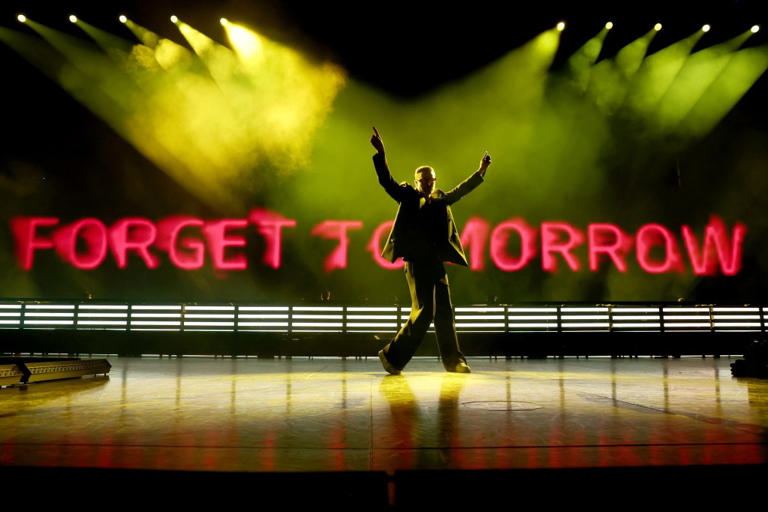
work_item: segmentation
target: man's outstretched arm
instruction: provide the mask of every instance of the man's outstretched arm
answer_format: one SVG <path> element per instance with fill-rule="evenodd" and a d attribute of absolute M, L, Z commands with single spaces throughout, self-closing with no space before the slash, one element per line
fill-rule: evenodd
<path fill-rule="evenodd" d="M 478 170 L 474 172 L 471 176 L 446 193 L 445 200 L 448 205 L 452 204 L 471 191 L 484 181 L 484 177 L 488 167 L 491 163 L 490 155 L 486 151 L 480 163 Z"/>
<path fill-rule="evenodd" d="M 371 138 L 371 143 L 378 152 L 372 156 L 379 183 L 392 198 L 401 203 L 407 192 L 407 187 L 398 185 L 392 177 L 387 165 L 383 143 L 378 131 L 373 126 L 374 134 Z"/>

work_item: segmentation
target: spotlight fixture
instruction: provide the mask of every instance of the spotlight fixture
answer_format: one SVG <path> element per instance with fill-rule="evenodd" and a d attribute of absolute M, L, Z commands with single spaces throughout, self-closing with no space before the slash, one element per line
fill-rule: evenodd
<path fill-rule="evenodd" d="M 709 24 L 706 24 L 702 26 L 701 30 L 706 33 L 706 32 L 710 31 L 711 27 Z"/>
<path fill-rule="evenodd" d="M 222 17 L 221 19 L 220 17 L 220 24 L 223 26 L 227 26 L 229 22 L 228 21 L 226 18 Z"/>
<path fill-rule="evenodd" d="M 613 22 L 610 21 L 605 24 L 605 29 L 609 30 L 613 28 Z"/>
<path fill-rule="evenodd" d="M 175 15 L 171 15 L 170 17 L 170 21 L 175 24 L 178 22 L 178 17 Z"/>
<path fill-rule="evenodd" d="M 78 19 L 75 15 L 70 15 L 69 17 L 69 21 L 72 23 L 77 23 Z"/>
<path fill-rule="evenodd" d="M 759 25 L 753 25 L 750 30 L 751 30 L 752 33 L 757 33 L 760 29 Z"/>
<path fill-rule="evenodd" d="M 562 32 L 563 31 L 565 27 L 565 23 L 564 21 L 560 21 L 557 25 L 556 27 L 558 31 Z"/>
<path fill-rule="evenodd" d="M 17 16 L 17 20 L 22 23 L 25 23 L 27 19 L 25 15 L 23 14 L 18 14 Z"/>
<path fill-rule="evenodd" d="M 127 17 L 124 15 L 120 15 L 118 19 L 119 19 L 120 23 L 121 23 L 125 24 L 127 21 Z"/>
<path fill-rule="evenodd" d="M 662 29 L 662 24 L 660 23 L 656 23 L 654 26 L 654 30 L 658 32 L 659 31 Z"/>

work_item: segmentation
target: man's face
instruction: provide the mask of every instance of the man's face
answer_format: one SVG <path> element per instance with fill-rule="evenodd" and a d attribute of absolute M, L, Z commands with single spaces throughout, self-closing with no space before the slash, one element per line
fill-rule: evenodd
<path fill-rule="evenodd" d="M 416 189 L 424 195 L 429 196 L 432 192 L 435 186 L 436 178 L 434 170 L 425 170 L 416 173 L 415 178 Z"/>

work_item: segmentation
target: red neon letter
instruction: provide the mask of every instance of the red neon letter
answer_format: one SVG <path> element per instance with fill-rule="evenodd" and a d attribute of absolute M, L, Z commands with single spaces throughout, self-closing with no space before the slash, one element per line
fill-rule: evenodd
<path fill-rule="evenodd" d="M 385 269 L 395 269 L 402 268 L 405 264 L 402 258 L 397 258 L 394 263 L 387 260 L 381 256 L 382 249 L 380 239 L 387 236 L 391 229 L 395 221 L 391 220 L 389 221 L 385 221 L 376 228 L 366 248 L 368 250 L 372 253 L 375 262 L 381 267 Z"/>
<path fill-rule="evenodd" d="M 283 226 L 296 227 L 296 221 L 292 219 L 288 219 L 277 213 L 262 209 L 253 209 L 250 213 L 250 221 L 257 225 L 257 230 L 266 239 L 266 247 L 263 259 L 265 263 L 275 269 L 280 267 L 281 263 L 281 230 Z"/>
<path fill-rule="evenodd" d="M 505 271 L 516 271 L 522 269 L 536 254 L 536 229 L 528 226 L 522 218 L 515 218 L 500 223 L 493 231 L 491 235 L 490 246 L 491 259 L 498 268 Z M 506 251 L 510 236 L 511 231 L 516 231 L 520 237 L 521 241 L 520 246 L 520 256 L 516 258 L 510 256 Z"/>
<path fill-rule="evenodd" d="M 159 263 L 157 256 L 149 252 L 148 248 L 155 242 L 157 231 L 155 225 L 150 220 L 142 218 L 127 218 L 121 219 L 114 223 L 109 232 L 110 244 L 112 252 L 116 260 L 118 268 L 125 268 L 127 265 L 127 255 L 128 251 L 136 251 L 139 256 L 143 259 L 148 268 L 153 269 L 157 267 Z"/>
<path fill-rule="evenodd" d="M 484 253 L 485 245 L 490 229 L 490 224 L 484 219 L 477 217 L 471 217 L 467 221 L 461 234 L 460 240 L 463 247 L 469 249 L 470 270 L 483 270 L 485 265 Z"/>
<path fill-rule="evenodd" d="M 347 253 L 349 242 L 349 238 L 347 234 L 347 229 L 361 229 L 363 225 L 362 221 L 341 221 L 327 220 L 315 226 L 310 234 L 328 239 L 338 239 L 339 243 L 335 250 L 325 259 L 324 265 L 324 269 L 327 274 L 335 268 L 347 268 Z"/>
<path fill-rule="evenodd" d="M 201 219 L 188 216 L 171 216 L 159 221 L 157 226 L 158 232 L 156 246 L 160 249 L 168 252 L 169 258 L 174 265 L 184 270 L 192 270 L 201 268 L 204 264 L 205 244 L 200 240 L 189 236 L 179 239 L 180 234 L 185 227 L 201 227 L 205 224 Z M 190 253 L 179 250 L 179 246 L 192 252 Z"/>
<path fill-rule="evenodd" d="M 584 236 L 581 231 L 567 223 L 563 222 L 542 222 L 541 226 L 542 246 L 542 267 L 545 271 L 554 272 L 557 268 L 557 261 L 552 253 L 558 252 L 563 256 L 571 270 L 576 271 L 580 270 L 580 262 L 570 251 L 575 247 L 584 242 Z M 567 235 L 566 241 L 559 241 L 558 231 L 563 232 Z"/>
<path fill-rule="evenodd" d="M 60 256 L 77 268 L 86 270 L 95 268 L 101 264 L 107 255 L 107 242 L 108 236 L 106 227 L 100 220 L 93 218 L 85 218 L 57 230 L 54 234 L 56 249 Z M 88 247 L 86 254 L 77 253 L 77 239 L 81 234 Z"/>
<path fill-rule="evenodd" d="M 247 219 L 220 219 L 222 220 L 206 222 L 203 228 L 203 232 L 207 239 L 214 268 L 221 270 L 245 270 L 247 267 L 247 261 L 245 255 L 241 253 L 234 256 L 228 259 L 225 258 L 225 251 L 227 247 L 244 247 L 246 244 L 245 236 L 239 234 L 227 236 L 227 229 L 238 229 L 247 227 L 248 223 Z"/>
<path fill-rule="evenodd" d="M 598 268 L 599 254 L 603 253 L 608 255 L 620 272 L 627 272 L 627 265 L 624 259 L 632 244 L 632 238 L 626 234 L 616 225 L 605 223 L 594 223 L 588 225 L 589 266 L 591 271 L 596 272 Z"/>
<path fill-rule="evenodd" d="M 23 270 L 30 270 L 33 264 L 34 253 L 35 249 L 47 249 L 54 248 L 55 244 L 53 238 L 40 238 L 36 237 L 36 230 L 38 226 L 45 227 L 51 227 L 58 224 L 59 219 L 51 217 L 15 217 L 11 219 L 11 227 L 16 243 L 16 254 L 17 260 Z"/>
<path fill-rule="evenodd" d="M 655 274 L 676 271 L 680 272 L 683 270 L 682 259 L 675 237 L 667 228 L 660 224 L 650 223 L 641 227 L 636 234 L 636 256 L 639 264 L 646 272 Z M 662 262 L 653 261 L 650 257 L 651 248 L 656 245 L 664 245 L 666 257 Z"/>
<path fill-rule="evenodd" d="M 741 257 L 742 249 L 741 245 L 747 228 L 740 222 L 735 223 L 732 242 L 729 239 L 727 230 L 722 220 L 715 215 L 711 215 L 710 221 L 705 230 L 703 251 L 699 251 L 699 244 L 690 227 L 686 225 L 682 225 L 682 231 L 686 246 L 695 275 L 711 275 L 715 273 L 718 261 L 723 275 L 735 275 L 741 269 Z"/>

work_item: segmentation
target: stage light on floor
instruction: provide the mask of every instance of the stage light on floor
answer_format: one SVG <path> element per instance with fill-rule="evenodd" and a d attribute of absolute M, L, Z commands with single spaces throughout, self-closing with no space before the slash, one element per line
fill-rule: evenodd
<path fill-rule="evenodd" d="M 613 28 L 613 23 L 610 21 L 605 24 L 605 29 L 609 30 Z"/>
<path fill-rule="evenodd" d="M 660 23 L 656 23 L 654 26 L 654 30 L 658 32 L 659 31 L 662 29 L 662 24 Z"/>
<path fill-rule="evenodd" d="M 564 30 L 565 26 L 565 22 L 563 21 L 562 21 L 558 23 L 556 27 L 558 31 L 562 32 Z"/>
<path fill-rule="evenodd" d="M 753 25 L 750 30 L 753 33 L 757 33 L 760 29 L 759 25 Z"/>
<path fill-rule="evenodd" d="M 77 23 L 78 19 L 75 15 L 70 15 L 69 17 L 69 21 L 72 23 Z"/>
<path fill-rule="evenodd" d="M 221 25 L 226 27 L 228 24 L 229 23 L 227 19 L 223 17 L 221 18 L 220 19 L 220 23 Z"/>
<path fill-rule="evenodd" d="M 711 27 L 709 24 L 706 24 L 702 26 L 701 30 L 706 33 L 706 32 L 710 31 Z"/>
<path fill-rule="evenodd" d="M 119 19 L 120 23 L 125 24 L 127 21 L 127 17 L 124 15 L 120 15 L 118 19 Z"/>
<path fill-rule="evenodd" d="M 27 19 L 25 15 L 21 14 L 18 14 L 17 19 L 19 22 L 24 23 L 25 23 Z"/>
<path fill-rule="evenodd" d="M 170 21 L 175 24 L 179 21 L 177 16 L 175 15 L 171 15 L 170 17 Z"/>

